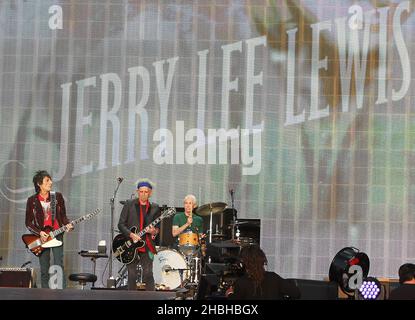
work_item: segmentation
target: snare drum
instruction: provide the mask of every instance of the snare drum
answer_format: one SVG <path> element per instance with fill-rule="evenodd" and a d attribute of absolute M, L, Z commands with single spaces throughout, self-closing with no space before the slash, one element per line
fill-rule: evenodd
<path fill-rule="evenodd" d="M 179 250 L 185 255 L 191 255 L 195 254 L 196 250 L 198 249 L 199 243 L 199 238 L 197 233 L 194 233 L 190 231 L 182 233 L 179 236 Z"/>
<path fill-rule="evenodd" d="M 167 249 L 158 252 L 154 257 L 153 262 L 153 275 L 155 283 L 155 288 L 163 288 L 166 290 L 172 290 L 178 287 L 185 281 L 190 278 L 190 271 L 184 258 L 183 255 L 175 250 Z"/>

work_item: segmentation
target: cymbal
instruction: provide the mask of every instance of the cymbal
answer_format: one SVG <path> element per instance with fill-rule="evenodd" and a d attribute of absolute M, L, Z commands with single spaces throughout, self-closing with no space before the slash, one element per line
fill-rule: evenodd
<path fill-rule="evenodd" d="M 257 244 L 257 242 L 254 238 L 248 237 L 240 237 L 231 241 L 234 242 L 234 243 L 244 245 Z"/>
<path fill-rule="evenodd" d="M 201 206 L 196 209 L 196 214 L 200 215 L 201 216 L 209 216 L 212 211 L 212 214 L 217 214 L 223 212 L 223 211 L 227 205 L 226 203 L 218 202 L 214 203 L 212 203 L 206 204 Z"/>
<path fill-rule="evenodd" d="M 260 224 L 260 222 L 258 221 L 232 221 L 231 220 L 230 225 L 234 226 L 235 225 L 241 225 L 245 224 L 252 225 L 256 226 Z"/>

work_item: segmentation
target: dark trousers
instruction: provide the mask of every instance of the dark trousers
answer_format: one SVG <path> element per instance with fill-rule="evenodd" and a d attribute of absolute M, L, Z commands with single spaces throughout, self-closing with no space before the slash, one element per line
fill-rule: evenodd
<path fill-rule="evenodd" d="M 155 289 L 153 274 L 153 260 L 149 256 L 147 251 L 143 253 L 139 253 L 135 259 L 131 263 L 127 265 L 128 273 L 128 290 L 136 290 L 137 288 L 138 269 L 138 265 L 141 265 L 143 274 L 143 281 L 146 285 L 146 291 L 154 291 Z"/>
<path fill-rule="evenodd" d="M 63 261 L 63 257 L 64 249 L 62 244 L 61 246 L 52 248 L 47 248 L 40 254 L 39 259 L 41 275 L 41 288 L 49 288 L 49 276 L 50 260 L 50 256 L 51 250 L 53 255 L 53 264 L 62 267 L 63 277 L 63 288 L 66 288 L 66 278 L 64 272 Z M 57 239 L 61 241 L 63 240 L 63 237 L 58 236 Z"/>

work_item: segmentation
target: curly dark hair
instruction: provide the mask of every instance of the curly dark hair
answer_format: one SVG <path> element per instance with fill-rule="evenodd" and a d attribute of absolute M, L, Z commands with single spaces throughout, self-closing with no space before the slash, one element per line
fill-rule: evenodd
<path fill-rule="evenodd" d="M 43 179 L 46 177 L 49 177 L 52 181 L 52 179 L 49 173 L 45 170 L 40 170 L 36 172 L 33 178 L 33 183 L 35 188 L 35 192 L 38 193 L 40 192 L 40 189 L 39 185 L 43 183 Z"/>
<path fill-rule="evenodd" d="M 260 288 L 261 282 L 263 281 L 265 273 L 265 267 L 264 267 L 267 263 L 267 259 L 265 254 L 261 248 L 257 245 L 249 245 L 242 248 L 240 254 L 241 261 L 243 265 L 248 276 L 253 280 L 255 285 L 254 289 L 255 293 L 257 289 Z"/>

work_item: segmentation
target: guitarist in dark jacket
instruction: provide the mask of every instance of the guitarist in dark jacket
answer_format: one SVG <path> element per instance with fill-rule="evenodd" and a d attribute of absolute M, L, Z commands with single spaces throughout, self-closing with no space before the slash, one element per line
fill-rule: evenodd
<path fill-rule="evenodd" d="M 33 178 L 33 182 L 36 193 L 27 199 L 25 223 L 30 232 L 40 237 L 41 242 L 44 243 L 48 241 L 48 236 L 47 229 L 54 230 L 66 225 L 68 231 L 72 230 L 73 227 L 66 215 L 66 209 L 64 200 L 61 193 L 56 192 L 56 197 L 55 204 L 51 203 L 51 191 L 53 182 L 49 173 L 44 170 L 36 172 Z M 45 249 L 39 256 L 40 269 L 41 273 L 41 288 L 49 288 L 50 251 L 53 253 L 54 265 L 59 265 L 63 270 L 63 245 Z M 62 283 L 64 289 L 66 285 L 65 276 L 63 276 Z M 63 241 L 63 234 L 57 236 L 57 240 Z"/>
<path fill-rule="evenodd" d="M 159 231 L 158 227 L 149 227 L 142 240 L 136 233 L 137 233 L 145 228 L 161 215 L 160 207 L 155 203 L 150 203 L 149 199 L 152 193 L 153 185 L 148 179 L 140 179 L 137 183 L 137 187 L 138 199 L 133 199 L 126 202 L 122 210 L 119 221 L 118 227 L 122 234 L 136 243 L 139 241 L 145 241 L 145 246 L 136 249 L 138 253 L 135 259 L 127 265 L 128 273 L 128 290 L 136 290 L 136 284 L 138 273 L 136 268 L 140 263 L 143 271 L 143 280 L 146 285 L 146 290 L 151 291 L 155 290 L 153 274 L 153 257 L 156 252 L 154 241 Z M 137 228 L 135 233 L 131 231 L 132 226 Z"/>

